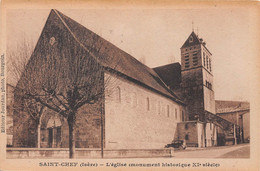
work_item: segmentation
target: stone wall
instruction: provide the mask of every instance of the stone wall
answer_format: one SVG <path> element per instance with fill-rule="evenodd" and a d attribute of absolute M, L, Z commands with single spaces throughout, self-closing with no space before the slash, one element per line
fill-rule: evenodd
<path fill-rule="evenodd" d="M 100 113 L 101 107 L 100 103 L 90 105 L 86 105 L 79 109 L 77 116 L 75 128 L 76 146 L 78 148 L 99 148 L 101 145 L 101 129 L 100 125 L 101 121 Z M 41 147 L 44 148 L 51 147 L 56 148 L 60 147 L 65 148 L 69 146 L 69 132 L 68 127 L 67 120 L 61 116 L 58 115 L 54 112 L 48 109 L 42 114 L 41 123 L 41 134 L 40 132 Z M 15 127 L 14 136 L 14 147 L 37 147 L 38 127 L 35 121 L 30 117 L 28 113 L 19 111 L 19 115 L 15 114 L 14 117 L 14 123 Z M 55 144 L 54 146 L 50 146 L 48 141 L 49 137 L 49 131 L 50 127 L 47 126 L 49 119 L 55 115 L 59 118 L 61 122 L 61 136 L 57 137 L 57 130 L 54 130 L 54 138 Z M 60 126 L 60 125 L 56 125 L 56 128 Z M 57 139 L 57 138 L 60 139 L 59 143 Z"/>
<path fill-rule="evenodd" d="M 176 135 L 175 133 L 175 139 L 182 140 L 186 140 L 186 142 L 187 146 L 196 147 L 198 147 L 198 132 L 199 134 L 198 125 L 197 127 L 198 123 L 195 121 L 186 121 L 188 122 L 184 122 L 178 123 Z"/>
<path fill-rule="evenodd" d="M 7 156 L 6 154 L 7 159 L 15 159 L 19 158 L 20 159 L 47 158 L 53 158 L 57 159 L 69 158 L 69 150 L 64 148 L 60 149 L 59 148 L 55 149 L 41 148 L 43 149 L 32 148 L 28 149 L 24 148 L 8 148 L 7 151 Z M 104 158 L 135 158 L 150 157 L 148 158 L 155 157 L 173 157 L 174 153 L 173 149 L 123 149 L 111 150 L 105 149 L 104 152 Z M 75 156 L 75 158 L 80 158 L 84 159 L 89 158 L 93 159 L 94 158 L 101 158 L 101 150 L 99 149 L 95 149 L 91 148 L 93 149 L 76 149 Z"/>
<path fill-rule="evenodd" d="M 129 148 L 133 149 L 156 148 L 162 148 L 173 140 L 176 129 L 177 123 L 182 120 L 182 111 L 184 111 L 183 106 L 175 102 L 174 101 L 136 84 L 120 77 L 110 74 L 105 74 L 106 79 L 110 78 L 110 85 L 106 91 L 105 113 L 106 117 L 105 124 L 105 140 L 106 138 L 105 147 L 109 149 Z"/>

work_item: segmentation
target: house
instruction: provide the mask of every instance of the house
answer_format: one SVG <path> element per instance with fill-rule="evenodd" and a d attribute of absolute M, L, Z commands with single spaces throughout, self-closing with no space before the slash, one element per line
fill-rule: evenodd
<path fill-rule="evenodd" d="M 230 101 L 216 100 L 216 114 L 221 117 L 234 124 L 234 125 L 238 125 L 241 129 L 237 131 L 239 131 L 239 136 L 236 137 L 236 142 L 234 143 L 240 143 L 249 142 L 250 138 L 250 106 L 249 102 L 239 101 Z"/>

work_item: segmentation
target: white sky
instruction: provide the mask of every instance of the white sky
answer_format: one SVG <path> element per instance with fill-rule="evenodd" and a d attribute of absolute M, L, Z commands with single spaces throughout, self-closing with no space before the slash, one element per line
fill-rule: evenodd
<path fill-rule="evenodd" d="M 199 37 L 203 38 L 207 43 L 207 47 L 213 55 L 213 69 L 215 89 L 215 96 L 216 100 L 250 100 L 250 76 L 251 68 L 254 64 L 254 60 L 256 56 L 256 47 L 254 44 L 255 29 L 251 26 L 255 23 L 253 16 L 255 14 L 246 8 L 203 8 L 198 10 L 178 9 L 101 9 L 69 10 L 57 9 L 114 44 L 134 57 L 138 59 L 145 57 L 146 64 L 150 67 L 154 67 L 167 64 L 171 62 L 180 62 L 180 48 L 188 37 L 192 30 L 192 20 L 194 24 L 195 33 L 199 28 Z M 35 46 L 51 9 L 43 10 L 26 10 L 9 10 L 7 14 L 7 49 L 14 48 L 25 39 L 30 41 Z"/>

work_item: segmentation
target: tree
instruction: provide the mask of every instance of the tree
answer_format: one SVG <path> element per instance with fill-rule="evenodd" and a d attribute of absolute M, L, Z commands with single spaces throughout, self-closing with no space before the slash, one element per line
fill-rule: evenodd
<path fill-rule="evenodd" d="M 23 38 L 21 42 L 19 42 L 16 46 L 12 48 L 8 47 L 7 52 L 8 58 L 7 65 L 8 65 L 7 69 L 8 79 L 8 83 L 14 87 L 14 91 L 16 90 L 16 86 L 15 86 L 19 80 L 26 67 L 27 62 L 31 55 L 33 51 L 33 47 L 32 42 L 25 38 Z M 37 102 L 33 99 L 26 99 L 28 100 L 24 100 L 24 104 L 22 107 L 23 109 L 19 105 L 15 105 L 12 107 L 15 107 L 14 110 L 19 111 L 24 109 L 36 123 L 37 123 L 38 127 L 37 136 L 38 136 L 37 141 L 37 147 L 40 147 L 40 119 L 43 112 L 44 106 Z M 25 123 L 20 123 L 20 125 L 24 124 Z M 11 93 L 15 93 L 13 92 L 8 92 Z M 9 105 L 11 104 L 6 104 Z"/>

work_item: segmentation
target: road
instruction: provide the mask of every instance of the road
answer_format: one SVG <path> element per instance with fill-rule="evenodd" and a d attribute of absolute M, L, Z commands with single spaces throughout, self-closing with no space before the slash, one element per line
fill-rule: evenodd
<path fill-rule="evenodd" d="M 250 156 L 250 144 L 241 144 L 239 145 L 227 146 L 215 147 L 203 148 L 199 149 L 193 148 L 185 150 L 175 151 L 174 156 L 176 158 L 249 158 Z"/>

